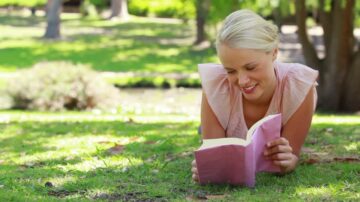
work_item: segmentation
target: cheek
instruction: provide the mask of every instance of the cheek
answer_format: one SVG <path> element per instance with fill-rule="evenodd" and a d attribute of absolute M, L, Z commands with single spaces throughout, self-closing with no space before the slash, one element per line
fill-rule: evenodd
<path fill-rule="evenodd" d="M 256 78 L 260 80 L 265 81 L 272 80 L 272 78 L 274 75 L 274 70 L 272 66 L 267 65 L 262 67 L 261 71 L 256 72 Z"/>
<path fill-rule="evenodd" d="M 230 83 L 236 83 L 237 81 L 237 80 L 236 76 L 232 75 L 227 75 L 227 78 Z"/>

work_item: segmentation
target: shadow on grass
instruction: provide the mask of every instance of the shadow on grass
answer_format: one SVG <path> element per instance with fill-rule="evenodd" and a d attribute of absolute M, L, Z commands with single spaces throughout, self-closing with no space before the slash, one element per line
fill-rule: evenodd
<path fill-rule="evenodd" d="M 0 14 L 0 24 L 2 25 L 18 27 L 25 27 L 38 26 L 42 23 L 45 22 L 46 18 L 44 17 L 38 17 L 34 16 L 24 17 L 13 15 L 8 15 Z"/>
<path fill-rule="evenodd" d="M 210 48 L 197 51 L 193 50 L 192 45 L 194 32 L 191 25 L 166 23 L 144 22 L 132 22 L 117 24 L 109 24 L 105 21 L 89 21 L 85 21 L 84 25 L 72 25 L 70 20 L 64 22 L 64 29 L 69 28 L 73 29 L 74 33 L 65 34 L 68 39 L 61 41 L 46 41 L 41 39 L 29 38 L 22 38 L 18 43 L 31 42 L 29 46 L 20 46 L 16 43 L 16 39 L 11 40 L 13 44 L 6 47 L 2 48 L 0 56 L 1 61 L 0 65 L 4 67 L 10 67 L 18 69 L 30 67 L 38 62 L 46 60 L 50 61 L 59 60 L 64 60 L 76 63 L 82 63 L 89 64 L 93 69 L 101 71 L 114 71 L 163 72 L 195 72 L 198 63 L 213 62 L 215 55 L 215 50 Z M 14 17 L 12 24 L 20 24 L 21 18 Z M 83 34 L 81 28 L 90 29 Z M 23 25 L 29 24 L 31 22 L 24 20 Z M 93 33 L 91 29 L 102 29 Z M 77 19 L 73 22 L 84 22 Z M 1 41 L 7 41 L 6 36 Z M 95 26 L 95 22 L 100 24 Z"/>
<path fill-rule="evenodd" d="M 114 42 L 108 43 L 101 47 L 101 40 L 99 36 L 93 36 L 87 38 L 99 38 L 93 39 L 91 46 L 84 39 L 83 42 L 76 42 L 79 48 L 75 47 L 71 48 L 71 43 L 66 43 L 58 46 L 55 44 L 63 42 L 55 42 L 52 44 L 46 44 L 46 42 L 40 42 L 36 46 L 28 47 L 15 47 L 2 49 L 1 57 L 1 66 L 14 66 L 18 68 L 27 68 L 41 61 L 56 61 L 60 60 L 69 61 L 75 63 L 81 63 L 90 65 L 93 69 L 101 71 L 129 72 L 127 71 L 142 72 L 195 72 L 197 68 L 197 64 L 212 61 L 211 57 L 215 56 L 215 51 L 211 49 L 198 51 L 192 50 L 191 46 L 180 46 L 168 44 L 164 45 L 158 44 L 156 41 L 152 42 L 144 42 L 135 38 L 126 40 L 125 44 L 121 44 L 122 42 L 118 45 Z"/>

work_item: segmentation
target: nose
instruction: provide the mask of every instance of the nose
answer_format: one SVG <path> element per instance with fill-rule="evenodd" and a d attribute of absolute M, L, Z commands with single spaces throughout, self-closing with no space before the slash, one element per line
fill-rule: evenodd
<path fill-rule="evenodd" d="M 250 80 L 248 76 L 249 75 L 243 74 L 237 76 L 239 77 L 237 78 L 239 86 L 246 86 L 247 82 L 248 84 Z"/>

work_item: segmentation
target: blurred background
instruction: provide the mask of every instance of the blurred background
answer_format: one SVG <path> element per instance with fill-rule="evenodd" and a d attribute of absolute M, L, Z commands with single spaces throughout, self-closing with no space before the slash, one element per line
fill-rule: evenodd
<path fill-rule="evenodd" d="M 279 60 L 285 62 L 293 62 L 305 64 L 320 71 L 318 110 L 329 112 L 344 112 L 357 113 L 360 109 L 360 28 L 360 2 L 353 0 L 309 0 L 305 1 L 285 0 L 170 0 L 0 0 L 0 108 L 6 109 L 53 111 L 76 110 L 91 110 L 96 112 L 159 113 L 182 113 L 198 116 L 201 94 L 200 82 L 197 72 L 197 63 L 219 63 L 214 45 L 215 37 L 223 19 L 233 11 L 245 8 L 255 11 L 278 26 L 280 31 Z"/>

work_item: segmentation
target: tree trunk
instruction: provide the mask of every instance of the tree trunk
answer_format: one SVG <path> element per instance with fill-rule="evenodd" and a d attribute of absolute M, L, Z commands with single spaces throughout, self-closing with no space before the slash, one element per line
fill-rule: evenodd
<path fill-rule="evenodd" d="M 205 25 L 207 16 L 210 8 L 210 0 L 197 0 L 196 3 L 196 24 L 197 32 L 196 39 L 194 43 L 194 45 L 197 45 L 207 40 L 205 29 Z"/>
<path fill-rule="evenodd" d="M 35 6 L 30 8 L 31 14 L 31 16 L 36 16 L 36 14 L 37 8 Z"/>
<path fill-rule="evenodd" d="M 127 4 L 127 0 L 111 0 L 111 12 L 112 12 L 110 17 L 108 18 L 111 19 L 116 18 L 124 20 L 127 20 L 129 17 L 128 9 Z"/>
<path fill-rule="evenodd" d="M 280 33 L 282 32 L 281 29 L 283 22 L 283 18 L 279 7 L 275 8 L 273 8 L 273 10 L 272 14 L 274 18 L 274 22 L 277 26 L 278 28 Z"/>
<path fill-rule="evenodd" d="M 346 93 L 344 97 L 344 103 L 343 101 L 344 109 L 342 110 L 355 112 L 360 110 L 360 50 L 359 52 L 360 48 L 359 46 L 357 53 L 355 55 L 352 65 L 351 65 L 347 76 L 345 80 L 346 81 L 345 85 Z"/>
<path fill-rule="evenodd" d="M 44 37 L 45 38 L 55 39 L 60 38 L 60 17 L 62 2 L 62 0 L 48 0 L 46 8 L 47 25 Z"/>
<path fill-rule="evenodd" d="M 308 38 L 306 24 L 305 26 L 306 15 L 305 0 L 296 0 L 296 14 L 298 29 L 298 36 L 303 49 L 304 58 L 307 65 L 320 71 L 319 91 L 319 108 L 330 111 L 353 111 L 360 110 L 360 72 L 359 67 L 360 59 L 355 59 L 360 57 L 360 53 L 354 53 L 355 42 L 353 34 L 354 12 L 354 0 L 347 0 L 345 6 L 341 5 L 341 1 L 332 1 L 331 6 L 331 11 L 327 12 L 323 10 L 324 6 L 324 0 L 320 0 L 320 22 L 324 30 L 325 59 L 321 60 L 317 57 L 316 51 L 314 47 L 310 42 Z"/>
<path fill-rule="evenodd" d="M 315 69 L 320 69 L 321 64 L 314 47 L 311 43 L 309 39 L 309 37 L 307 33 L 306 20 L 306 11 L 305 2 L 302 0 L 296 0 L 296 21 L 298 28 L 298 37 L 301 44 L 302 44 L 303 52 L 306 64 L 310 66 Z"/>

